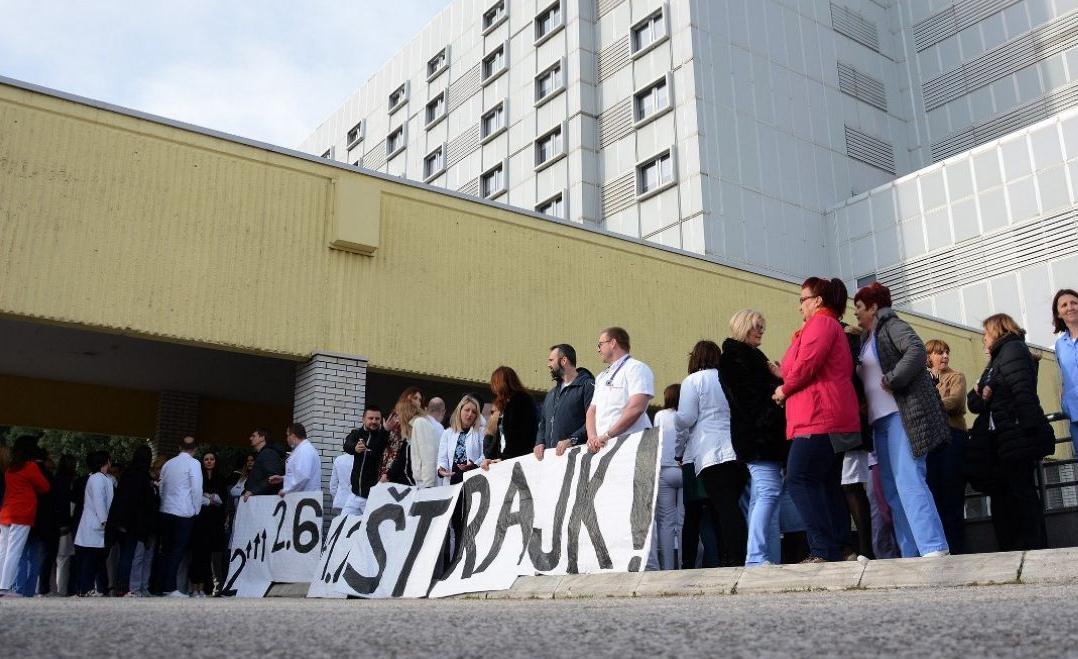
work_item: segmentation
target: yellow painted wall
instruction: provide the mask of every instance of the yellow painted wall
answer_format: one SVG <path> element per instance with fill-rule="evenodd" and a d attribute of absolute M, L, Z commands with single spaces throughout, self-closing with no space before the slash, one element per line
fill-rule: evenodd
<path fill-rule="evenodd" d="M 373 369 L 483 382 L 499 363 L 514 366 L 531 389 L 548 388 L 545 360 L 549 344 L 566 341 L 578 347 L 583 365 L 599 370 L 593 347 L 601 327 L 619 323 L 631 332 L 634 354 L 654 367 L 658 387 L 684 378 L 687 352 L 698 338 L 723 339 L 731 313 L 748 305 L 765 312 L 770 323 L 763 350 L 777 359 L 798 323 L 796 285 L 522 214 L 0 84 L 0 300 L 0 314 L 299 359 L 320 349 L 367 356 Z M 978 334 L 907 315 L 925 339 L 939 337 L 953 345 L 955 366 L 975 377 L 983 363 Z M 377 248 L 370 257 L 327 247 L 341 223 L 377 222 Z M 1057 407 L 1059 384 L 1054 362 L 1043 363 L 1041 391 L 1049 411 Z"/>

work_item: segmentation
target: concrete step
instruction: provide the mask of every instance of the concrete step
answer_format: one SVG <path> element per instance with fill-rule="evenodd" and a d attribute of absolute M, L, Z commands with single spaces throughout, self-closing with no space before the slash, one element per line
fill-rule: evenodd
<path fill-rule="evenodd" d="M 868 589 L 960 587 L 1005 584 L 1078 584 L 1078 547 L 1020 552 L 1003 552 L 941 557 L 766 566 L 749 568 L 739 567 L 633 573 L 611 572 L 578 575 L 518 577 L 511 589 L 463 594 L 456 597 L 470 599 L 552 599 L 697 595 L 719 595 Z M 273 584 L 266 597 L 305 597 L 309 584 Z"/>

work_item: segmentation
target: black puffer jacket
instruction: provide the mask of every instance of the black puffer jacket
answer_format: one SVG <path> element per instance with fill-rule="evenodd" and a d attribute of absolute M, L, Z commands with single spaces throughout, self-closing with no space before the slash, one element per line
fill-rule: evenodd
<path fill-rule="evenodd" d="M 720 378 L 731 409 L 731 435 L 733 446 L 739 460 L 746 462 L 753 461 L 786 461 L 790 443 L 786 439 L 784 410 L 770 398 L 782 381 L 771 374 L 767 358 L 762 351 L 743 342 L 728 338 L 723 343 L 719 366 Z"/>
<path fill-rule="evenodd" d="M 921 457 L 940 445 L 950 441 L 950 432 L 944 407 L 938 391 L 925 367 L 927 355 L 923 342 L 909 324 L 899 318 L 889 306 L 878 310 L 875 321 L 879 361 L 888 385 L 896 401 L 904 429 L 909 439 L 914 457 Z"/>
<path fill-rule="evenodd" d="M 1037 394 L 1038 366 L 1023 339 L 1013 334 L 1008 334 L 997 339 L 990 349 L 990 361 L 978 382 L 979 387 L 989 386 L 993 394 L 986 402 L 972 390 L 967 397 L 969 409 L 980 416 L 974 426 L 973 451 L 994 449 L 1000 461 L 1007 462 L 1038 460 L 1053 453 L 1055 448 L 1054 432 L 1046 419 Z M 994 431 L 988 431 L 989 422 L 980 419 L 989 415 L 994 426 Z M 978 456 L 972 456 L 977 463 L 986 461 Z"/>

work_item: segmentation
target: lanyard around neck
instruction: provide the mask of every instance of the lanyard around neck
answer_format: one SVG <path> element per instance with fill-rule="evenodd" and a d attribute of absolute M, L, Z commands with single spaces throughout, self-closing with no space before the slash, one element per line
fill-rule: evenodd
<path fill-rule="evenodd" d="M 627 353 L 620 361 L 617 366 L 607 379 L 606 386 L 612 386 L 613 380 L 618 373 L 624 365 L 632 356 Z"/>

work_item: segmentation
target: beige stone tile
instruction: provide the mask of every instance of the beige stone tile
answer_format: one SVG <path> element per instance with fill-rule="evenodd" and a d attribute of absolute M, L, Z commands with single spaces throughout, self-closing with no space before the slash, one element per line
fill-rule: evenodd
<path fill-rule="evenodd" d="M 863 563 L 855 561 L 841 562 L 764 566 L 745 568 L 737 583 L 735 592 L 739 594 L 820 590 L 845 590 L 857 587 L 865 567 Z"/>
<path fill-rule="evenodd" d="M 732 568 L 714 568 L 685 570 L 644 572 L 636 592 L 638 596 L 708 595 L 719 594 L 731 594 L 744 568 L 736 567 Z"/>
<path fill-rule="evenodd" d="M 934 558 L 913 558 L 870 561 L 861 580 L 861 587 L 870 589 L 883 588 L 927 586 L 949 587 L 953 586 L 1016 583 L 1023 552 L 1006 552 L 949 556 Z"/>

